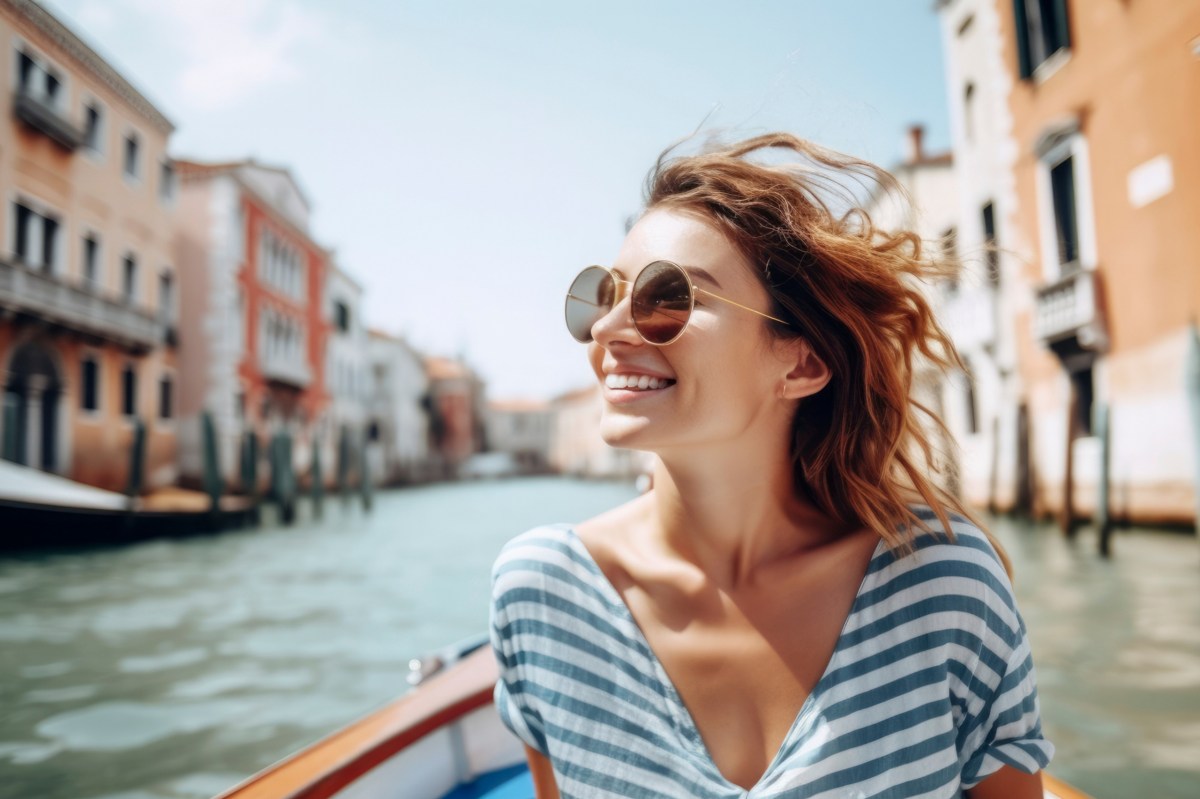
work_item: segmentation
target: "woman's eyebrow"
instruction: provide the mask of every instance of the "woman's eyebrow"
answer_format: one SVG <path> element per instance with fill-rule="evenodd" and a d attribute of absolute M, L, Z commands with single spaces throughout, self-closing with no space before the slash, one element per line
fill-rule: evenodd
<path fill-rule="evenodd" d="M 706 270 L 699 267 L 689 266 L 682 267 L 693 276 L 698 277 L 710 283 L 719 289 L 723 288 L 717 279 Z"/>
<path fill-rule="evenodd" d="M 706 270 L 700 267 L 683 265 L 682 268 L 694 277 L 696 277 L 706 281 L 719 289 L 724 289 L 717 279 L 710 273 Z M 628 281 L 628 278 L 622 273 L 620 269 L 614 267 L 610 270 L 622 281 Z"/>

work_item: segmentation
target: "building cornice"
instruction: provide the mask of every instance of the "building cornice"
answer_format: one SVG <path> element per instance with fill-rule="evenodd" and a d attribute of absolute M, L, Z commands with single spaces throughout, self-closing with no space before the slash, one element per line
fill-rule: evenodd
<path fill-rule="evenodd" d="M 42 6 L 32 0 L 0 0 L 0 7 L 10 11 L 32 25 L 62 51 L 149 121 L 167 136 L 175 130 L 173 123 L 127 80 L 64 24 Z"/>

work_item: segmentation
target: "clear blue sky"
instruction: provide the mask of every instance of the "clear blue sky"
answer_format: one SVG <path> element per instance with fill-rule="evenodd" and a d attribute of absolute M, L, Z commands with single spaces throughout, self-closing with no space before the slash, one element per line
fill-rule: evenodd
<path fill-rule="evenodd" d="M 644 173 L 664 146 L 692 130 L 712 111 L 706 128 L 743 136 L 781 128 L 891 167 L 901 158 L 904 130 L 912 121 L 926 124 L 929 149 L 946 147 L 949 139 L 938 20 L 931 0 L 769 0 L 757 2 L 562 2 L 437 2 L 229 0 L 43 0 L 176 122 L 172 154 L 205 159 L 254 158 L 291 168 L 313 203 L 312 232 L 366 288 L 364 313 L 370 325 L 403 334 L 427 352 L 464 355 L 487 379 L 492 397 L 548 396 L 590 381 L 582 346 L 572 342 L 562 323 L 562 294 L 579 267 L 614 259 L 628 215 L 638 210 Z"/>

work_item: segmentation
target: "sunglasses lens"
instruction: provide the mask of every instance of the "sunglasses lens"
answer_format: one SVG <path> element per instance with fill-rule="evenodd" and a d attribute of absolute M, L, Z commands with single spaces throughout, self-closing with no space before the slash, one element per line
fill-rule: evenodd
<path fill-rule="evenodd" d="M 615 292 L 615 285 L 609 273 L 601 267 L 592 266 L 585 269 L 575 278 L 568 291 L 565 306 L 566 323 L 571 334 L 578 342 L 585 343 L 592 340 L 591 327 L 612 308 Z"/>
<path fill-rule="evenodd" d="M 650 343 L 665 344 L 675 339 L 686 327 L 692 308 L 693 301 L 690 282 L 681 267 L 665 262 L 656 262 L 647 266 L 639 273 L 632 290 L 632 313 L 634 325 L 641 336 Z"/>

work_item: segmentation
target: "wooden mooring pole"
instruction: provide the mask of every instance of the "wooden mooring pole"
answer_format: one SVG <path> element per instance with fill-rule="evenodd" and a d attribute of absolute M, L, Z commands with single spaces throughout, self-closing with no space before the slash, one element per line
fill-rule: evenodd
<path fill-rule="evenodd" d="M 1110 515 L 1110 489 L 1111 437 L 1110 433 L 1111 421 L 1110 409 L 1107 403 L 1096 405 L 1095 430 L 1101 441 L 1099 479 L 1096 515 L 1098 531 L 1098 541 L 1099 553 L 1106 558 L 1111 555 L 1111 539 L 1112 525 Z"/>
<path fill-rule="evenodd" d="M 1193 481 L 1196 512 L 1195 524 L 1198 541 L 1200 538 L 1200 332 L 1194 315 L 1189 322 L 1188 347 L 1185 365 L 1185 392 L 1189 405 L 1192 427 L 1192 441 L 1194 460 L 1194 472 Z"/>
<path fill-rule="evenodd" d="M 1060 520 L 1060 526 L 1064 535 L 1069 538 L 1073 537 L 1075 532 L 1074 523 L 1073 490 L 1073 445 L 1077 432 L 1077 391 L 1074 379 L 1068 373 L 1069 395 L 1067 406 L 1066 447 Z"/>

